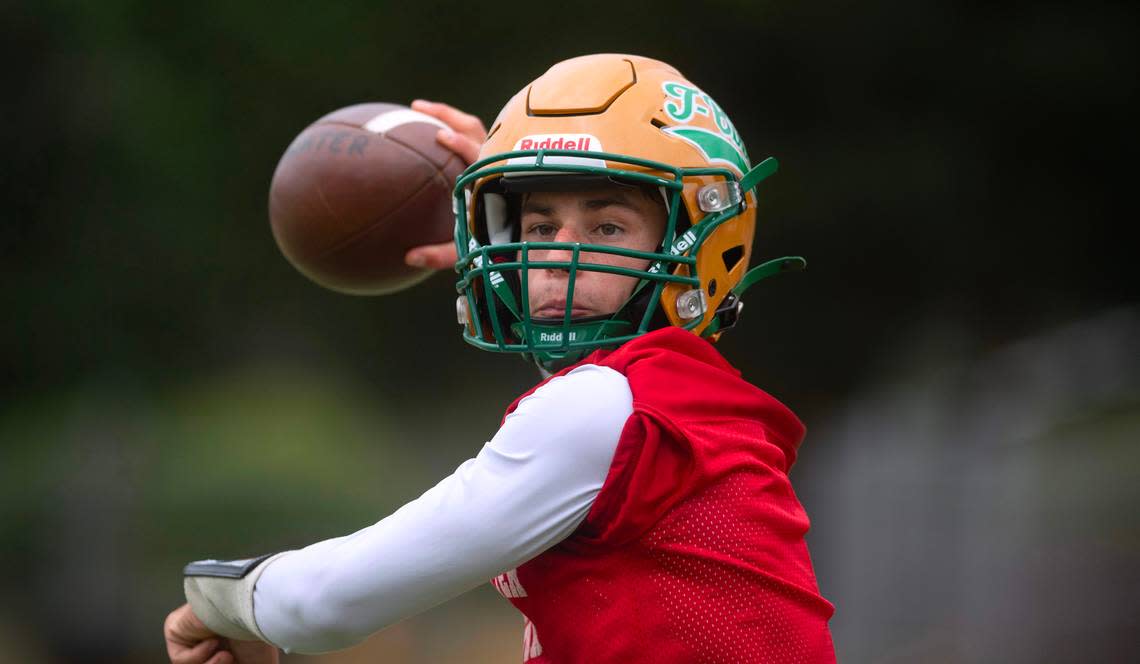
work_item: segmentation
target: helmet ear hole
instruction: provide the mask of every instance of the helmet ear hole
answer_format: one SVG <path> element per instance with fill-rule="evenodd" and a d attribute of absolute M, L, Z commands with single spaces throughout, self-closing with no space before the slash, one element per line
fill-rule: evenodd
<path fill-rule="evenodd" d="M 743 245 L 737 245 L 722 252 L 722 258 L 726 272 L 731 272 L 739 263 L 743 257 L 744 253 L 744 249 Z"/>

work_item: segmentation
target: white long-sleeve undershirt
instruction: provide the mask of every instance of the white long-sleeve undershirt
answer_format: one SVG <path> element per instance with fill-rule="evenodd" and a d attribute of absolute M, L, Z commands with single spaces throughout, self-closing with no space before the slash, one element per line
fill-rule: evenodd
<path fill-rule="evenodd" d="M 374 525 L 347 536 L 323 541 L 273 559 L 258 577 L 253 595 L 255 621 L 263 634 L 275 644 L 291 652 L 314 653 L 349 647 L 380 629 L 458 595 L 534 557 L 569 536 L 588 513 L 608 473 L 623 428 L 633 409 L 627 378 L 610 368 L 587 364 L 550 381 L 524 399 L 480 452 L 433 488 Z"/>

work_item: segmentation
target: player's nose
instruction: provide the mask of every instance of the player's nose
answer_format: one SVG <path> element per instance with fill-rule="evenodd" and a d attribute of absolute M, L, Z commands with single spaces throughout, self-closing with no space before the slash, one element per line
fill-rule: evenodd
<path fill-rule="evenodd" d="M 575 243 L 582 241 L 582 233 L 576 224 L 565 224 L 557 230 L 554 241 L 558 242 Z"/>
<path fill-rule="evenodd" d="M 573 260 L 573 248 L 567 248 L 565 249 L 554 249 L 548 250 L 543 260 L 554 262 L 560 262 L 568 264 L 564 267 L 558 268 L 547 268 L 563 271 L 569 270 L 569 265 Z M 552 240 L 554 242 L 572 244 L 581 242 L 581 236 L 577 229 L 568 225 L 559 228 Z"/>

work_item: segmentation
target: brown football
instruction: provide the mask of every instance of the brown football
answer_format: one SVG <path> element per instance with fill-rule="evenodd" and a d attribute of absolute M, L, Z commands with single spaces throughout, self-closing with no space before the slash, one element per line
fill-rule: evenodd
<path fill-rule="evenodd" d="M 405 252 L 415 246 L 444 242 L 453 238 L 452 187 L 465 166 L 459 157 L 435 141 L 442 122 L 398 104 L 372 103 L 351 106 L 327 114 L 307 127 L 292 141 L 277 165 L 270 188 L 269 214 L 274 237 L 283 254 L 300 272 L 324 287 L 348 294 L 372 295 L 389 293 L 409 287 L 429 275 L 431 270 L 408 267 L 404 262 Z"/>

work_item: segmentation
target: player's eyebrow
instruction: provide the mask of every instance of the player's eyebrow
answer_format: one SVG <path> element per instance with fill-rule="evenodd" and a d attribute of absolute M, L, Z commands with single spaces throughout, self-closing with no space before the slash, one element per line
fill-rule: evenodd
<path fill-rule="evenodd" d="M 524 203 L 522 207 L 522 214 L 531 213 L 546 216 L 552 216 L 553 212 L 553 208 L 547 205 L 537 204 L 528 199 Z"/>
<path fill-rule="evenodd" d="M 580 202 L 580 206 L 584 209 L 590 211 L 594 211 L 613 206 L 620 206 L 634 211 L 638 211 L 636 207 L 627 200 L 625 196 L 620 195 L 603 198 L 588 199 Z"/>
<path fill-rule="evenodd" d="M 623 193 L 586 199 L 579 201 L 579 207 L 586 211 L 596 211 L 612 206 L 623 207 L 634 211 L 638 211 L 637 207 L 629 201 Z M 524 201 L 521 210 L 524 215 L 528 213 L 548 216 L 553 216 L 554 210 L 553 206 L 533 202 L 529 197 Z"/>

